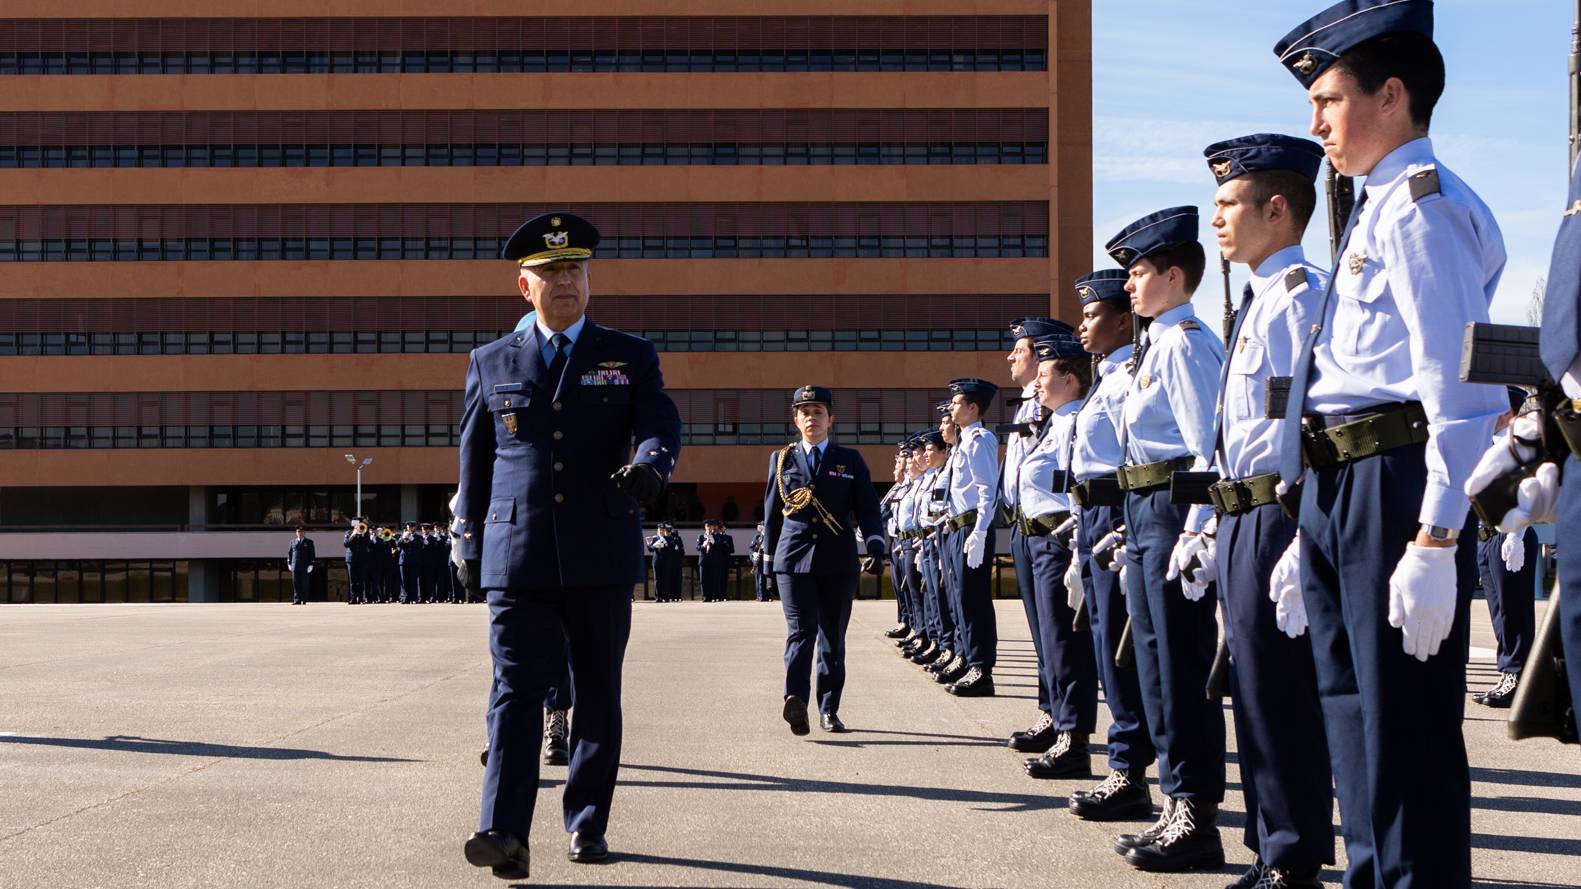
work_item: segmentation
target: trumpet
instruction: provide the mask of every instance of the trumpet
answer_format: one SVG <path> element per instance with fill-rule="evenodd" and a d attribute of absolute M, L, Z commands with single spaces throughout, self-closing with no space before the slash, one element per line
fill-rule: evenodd
<path fill-rule="evenodd" d="M 363 534 L 368 533 L 369 527 L 366 522 L 359 522 L 354 525 L 354 533 Z"/>

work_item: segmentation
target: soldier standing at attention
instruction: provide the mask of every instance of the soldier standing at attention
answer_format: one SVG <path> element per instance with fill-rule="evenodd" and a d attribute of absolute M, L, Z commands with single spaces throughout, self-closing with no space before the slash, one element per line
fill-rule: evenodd
<path fill-rule="evenodd" d="M 1129 224 L 1106 245 L 1107 252 L 1130 275 L 1125 285 L 1135 314 L 1151 318 L 1124 402 L 1121 440 L 1125 461 L 1117 475 L 1125 496 L 1127 591 L 1136 662 L 1148 727 L 1160 760 L 1159 784 L 1166 797 L 1161 819 L 1145 832 L 1121 836 L 1116 847 L 1135 868 L 1167 872 L 1223 866 L 1223 851 L 1215 819 L 1225 783 L 1225 724 L 1220 703 L 1207 700 L 1204 691 L 1217 649 L 1218 626 L 1211 593 L 1191 602 L 1182 594 L 1180 581 L 1166 578 L 1172 552 L 1185 526 L 1188 507 L 1171 502 L 1170 484 L 1175 471 L 1205 470 L 1212 451 L 1214 408 L 1223 356 L 1222 343 L 1196 319 L 1191 302 L 1206 263 L 1198 236 L 1198 209 L 1183 205 L 1156 212 Z"/>
<path fill-rule="evenodd" d="M 959 436 L 950 460 L 948 489 L 951 516 L 944 554 L 955 577 L 961 647 L 957 654 L 958 667 L 941 672 L 941 676 L 955 676 L 946 687 L 950 694 L 961 697 L 992 696 L 995 692 L 992 675 L 997 655 L 997 625 L 992 599 L 990 571 L 996 550 L 994 524 L 997 499 L 998 439 L 981 422 L 998 389 L 994 384 L 978 379 L 959 379 L 951 381 L 950 419 Z"/>
<path fill-rule="evenodd" d="M 1340 175 L 1365 177 L 1316 319 L 1297 352 L 1289 398 L 1290 421 L 1281 432 L 1280 472 L 1283 495 L 1292 500 L 1300 484 L 1300 532 L 1288 555 L 1298 568 L 1276 572 L 1274 595 L 1304 599 L 1341 810 L 1349 887 L 1463 889 L 1471 884 L 1470 777 L 1463 734 L 1470 593 L 1475 580 L 1475 545 L 1465 484 L 1507 404 L 1499 388 L 1459 382 L 1458 370 L 1465 324 L 1484 321 L 1506 260 L 1502 237 L 1490 210 L 1463 181 L 1436 161 L 1428 127 L 1445 82 L 1444 61 L 1433 39 L 1433 4 L 1426 0 L 1347 0 L 1296 27 L 1274 47 L 1281 64 L 1305 87 L 1313 113 L 1311 129 Z"/>
<path fill-rule="evenodd" d="M 537 791 L 546 694 L 569 656 L 576 717 L 570 726 L 570 763 L 564 788 L 563 817 L 574 863 L 607 858 L 606 830 L 618 771 L 622 739 L 621 674 L 632 614 L 631 591 L 645 576 L 640 508 L 656 503 L 680 449 L 680 416 L 665 390 L 656 350 L 649 341 L 595 324 L 585 314 L 590 295 L 589 261 L 600 236 L 592 223 L 565 212 L 529 219 L 508 239 L 500 255 L 518 264 L 517 286 L 538 313 L 533 327 L 474 350 L 468 368 L 460 433 L 460 472 L 453 530 L 466 584 L 486 591 L 490 613 L 490 644 L 495 680 L 488 711 L 489 743 L 479 826 L 463 847 L 467 861 L 507 880 L 529 876 L 528 840 Z"/>
<path fill-rule="evenodd" d="M 698 556 L 698 567 L 704 602 L 724 601 L 727 597 L 728 578 L 734 550 L 733 538 L 725 531 L 723 522 L 712 519 L 705 521 L 704 530 L 697 538 Z"/>
<path fill-rule="evenodd" d="M 1209 490 L 1214 506 L 1197 506 L 1177 547 L 1170 574 L 1181 577 L 1186 598 L 1201 598 L 1210 582 L 1218 585 L 1236 684 L 1231 695 L 1243 789 L 1248 810 L 1243 841 L 1255 858 L 1237 888 L 1273 884 L 1297 889 L 1319 889 L 1321 865 L 1334 862 L 1331 777 L 1310 641 L 1304 637 L 1306 614 L 1282 614 L 1269 595 L 1270 571 L 1296 534 L 1296 521 L 1285 513 L 1276 496 L 1279 433 L 1285 420 L 1268 420 L 1264 402 L 1270 376 L 1288 376 L 1329 276 L 1305 261 L 1300 243 L 1316 204 L 1315 180 L 1323 157 L 1322 147 L 1309 140 L 1274 134 L 1258 134 L 1217 143 L 1205 149 L 1206 162 L 1218 185 L 1213 222 L 1220 250 L 1229 261 L 1246 264 L 1252 273 L 1236 313 L 1219 399 L 1215 462 L 1221 480 Z"/>
<path fill-rule="evenodd" d="M 367 599 L 367 586 L 369 579 L 371 556 L 371 550 L 373 543 L 367 521 L 361 517 L 357 517 L 352 520 L 352 527 L 344 534 L 343 541 L 348 579 L 348 604 L 366 603 Z"/>
<path fill-rule="evenodd" d="M 292 605 L 305 604 L 308 596 L 310 575 L 313 569 L 316 556 L 314 541 L 307 537 L 303 526 L 296 526 L 295 536 L 288 549 L 287 566 L 292 576 L 293 590 Z"/>
<path fill-rule="evenodd" d="M 858 565 L 853 524 L 859 529 L 867 556 L 861 567 L 875 576 L 883 570 L 885 544 L 879 504 L 866 463 L 858 451 L 835 444 L 829 437 L 834 420 L 832 391 L 809 384 L 792 393 L 792 417 L 801 438 L 771 455 L 765 498 L 766 549 L 771 552 L 787 626 L 782 717 L 796 736 L 809 734 L 807 707 L 811 694 L 810 676 L 816 647 L 820 728 L 831 733 L 846 731 L 838 713 L 845 677 L 845 638 L 858 581 Z"/>
<path fill-rule="evenodd" d="M 684 541 L 670 522 L 661 522 L 657 528 L 657 534 L 646 543 L 653 556 L 653 568 L 655 587 L 655 602 L 673 602 L 681 599 L 682 581 L 682 571 L 685 554 Z"/>
<path fill-rule="evenodd" d="M 1112 821 L 1150 816 L 1153 810 L 1146 772 L 1156 755 L 1147 727 L 1138 675 L 1133 658 L 1125 667 L 1116 662 L 1128 616 L 1126 594 L 1117 572 L 1102 568 L 1093 553 L 1097 545 L 1123 524 L 1123 493 L 1119 490 L 1116 472 L 1123 459 L 1119 431 L 1133 353 L 1133 316 L 1125 286 L 1129 276 L 1123 269 L 1096 270 L 1074 282 L 1083 317 L 1077 333 L 1085 351 L 1095 358 L 1092 387 L 1075 415 L 1070 461 L 1072 502 L 1078 513 L 1076 560 L 1105 698 L 1111 717 L 1107 738 L 1109 775 L 1091 791 L 1073 791 L 1069 803 L 1072 813 L 1083 820 Z"/>

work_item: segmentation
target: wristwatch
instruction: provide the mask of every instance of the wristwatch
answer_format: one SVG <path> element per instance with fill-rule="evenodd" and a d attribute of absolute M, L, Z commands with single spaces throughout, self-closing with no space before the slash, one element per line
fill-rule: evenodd
<path fill-rule="evenodd" d="M 1426 534 L 1430 538 L 1436 541 L 1444 542 L 1457 540 L 1460 532 L 1459 530 L 1435 525 L 1424 524 L 1420 526 L 1421 532 Z"/>

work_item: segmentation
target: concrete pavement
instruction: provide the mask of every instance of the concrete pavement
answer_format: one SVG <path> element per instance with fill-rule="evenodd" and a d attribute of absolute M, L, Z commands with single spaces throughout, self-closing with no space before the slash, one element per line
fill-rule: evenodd
<path fill-rule="evenodd" d="M 183 605 L 0 607 L 0 830 L 0 889 L 116 887 L 452 887 L 506 885 L 463 863 L 459 846 L 476 824 L 487 668 L 485 609 L 478 606 Z M 1239 873 L 1250 859 L 1238 840 L 1244 817 L 1234 759 L 1222 823 L 1231 866 L 1220 874 L 1164 877 L 1134 872 L 1108 848 L 1114 834 L 1137 826 L 1085 824 L 1063 812 L 1066 793 L 1094 782 L 1033 782 L 1001 740 L 1035 716 L 1032 654 L 1019 601 L 1000 601 L 999 697 L 955 700 L 898 657 L 879 633 L 893 622 L 893 603 L 858 602 L 852 622 L 844 718 L 853 733 L 793 738 L 779 717 L 783 620 L 778 607 L 749 602 L 638 604 L 626 667 L 624 766 L 609 838 L 615 856 L 602 866 L 568 864 L 557 796 L 564 768 L 547 768 L 533 838 L 533 885 L 800 887 L 1219 887 Z M 1473 766 L 1474 867 L 1481 887 L 1581 886 L 1581 749 L 1504 740 L 1502 714 L 1469 704 L 1465 731 Z M 1471 690 L 1494 682 L 1486 607 L 1475 603 Z"/>

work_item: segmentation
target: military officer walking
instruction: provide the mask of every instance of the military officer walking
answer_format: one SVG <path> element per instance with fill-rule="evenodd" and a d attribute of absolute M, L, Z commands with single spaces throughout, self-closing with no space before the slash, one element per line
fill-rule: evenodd
<path fill-rule="evenodd" d="M 1274 580 L 1275 595 L 1304 597 L 1348 854 L 1347 886 L 1454 887 L 1470 885 L 1470 786 L 1463 735 L 1467 616 L 1474 569 L 1475 545 L 1459 539 L 1471 526 L 1464 484 L 1506 404 L 1502 391 L 1459 382 L 1457 373 L 1465 324 L 1488 319 L 1488 307 L 1506 260 L 1501 235 L 1489 209 L 1464 182 L 1437 162 L 1428 135 L 1430 117 L 1445 84 L 1443 59 L 1432 39 L 1433 4 L 1424 0 L 1353 0 L 1333 6 L 1289 32 L 1274 48 L 1281 63 L 1301 83 L 1313 108 L 1312 129 L 1340 174 L 1365 177 L 1319 316 L 1296 353 L 1288 410 L 1307 418 L 1282 429 L 1279 475 L 1288 493 L 1302 480 L 1299 545 L 1291 551 L 1300 585 Z"/>
<path fill-rule="evenodd" d="M 1127 272 L 1133 312 L 1150 319 L 1123 408 L 1122 442 L 1126 460 L 1117 474 L 1125 496 L 1127 591 L 1136 660 L 1148 726 L 1160 760 L 1159 784 L 1166 797 L 1162 816 L 1152 828 L 1120 839 L 1127 861 L 1139 869 L 1170 872 L 1223 865 L 1223 853 L 1215 817 L 1224 792 L 1224 717 L 1218 704 L 1203 694 L 1216 652 L 1218 627 L 1211 593 L 1192 601 L 1182 595 L 1180 581 L 1167 579 L 1171 554 L 1185 526 L 1187 506 L 1172 503 L 1170 485 L 1174 472 L 1205 469 L 1212 449 L 1214 399 L 1223 358 L 1222 344 L 1196 318 L 1190 302 L 1205 268 L 1205 255 L 1198 239 L 1198 212 L 1193 206 L 1167 208 L 1135 221 L 1110 240 L 1105 249 Z"/>
<path fill-rule="evenodd" d="M 1296 523 L 1276 501 L 1279 433 L 1285 421 L 1266 418 L 1265 398 L 1269 377 L 1290 375 L 1296 350 L 1315 315 L 1315 303 L 1327 284 L 1327 275 L 1306 262 L 1299 245 L 1317 201 L 1313 183 L 1322 160 L 1322 147 L 1309 140 L 1274 134 L 1260 134 L 1219 142 L 1205 149 L 1206 160 L 1218 186 L 1212 223 L 1223 256 L 1250 268 L 1251 276 L 1238 307 L 1217 408 L 1215 467 L 1222 479 L 1209 490 L 1215 507 L 1197 507 L 1178 545 L 1169 575 L 1181 577 L 1184 595 L 1196 599 L 1216 580 L 1237 680 L 1231 697 L 1242 782 L 1248 813 L 1243 840 L 1255 859 L 1237 887 L 1276 885 L 1300 889 L 1320 888 L 1319 870 L 1334 859 L 1331 777 L 1310 641 L 1304 637 L 1305 613 L 1281 616 L 1269 596 L 1269 572 L 1296 535 Z"/>
<path fill-rule="evenodd" d="M 606 830 L 621 756 L 621 667 L 630 630 L 632 587 L 645 577 L 640 506 L 656 502 L 680 452 L 680 421 L 675 405 L 665 393 L 656 349 L 643 339 L 600 326 L 585 316 L 590 293 L 589 260 L 600 236 L 592 224 L 567 212 L 531 218 L 508 239 L 500 255 L 519 264 L 517 286 L 538 313 L 533 328 L 481 347 L 470 356 L 460 434 L 460 473 L 453 531 L 468 583 L 487 591 L 495 685 L 489 708 L 489 748 L 478 831 L 464 843 L 467 861 L 507 880 L 528 877 L 528 846 L 540 766 L 537 740 L 543 729 L 545 697 L 569 650 L 572 699 L 577 711 L 570 727 L 570 762 L 564 789 L 563 819 L 571 838 L 569 858 L 580 863 L 607 857 Z"/>
<path fill-rule="evenodd" d="M 295 536 L 288 548 L 287 567 L 292 576 L 293 592 L 292 605 L 305 604 L 309 593 L 309 581 L 316 556 L 314 541 L 306 535 L 305 528 L 299 525 L 295 530 Z"/>
<path fill-rule="evenodd" d="M 878 500 L 868 468 L 858 451 L 835 444 L 829 436 L 835 419 L 831 390 L 809 385 L 792 392 L 792 418 L 801 438 L 771 455 L 765 498 L 765 546 L 771 552 L 787 628 L 782 716 L 796 736 L 810 733 L 807 708 L 811 695 L 810 672 L 817 652 L 817 702 L 823 731 L 846 731 L 838 714 L 845 677 L 845 637 L 858 580 L 855 530 L 859 530 L 867 556 L 862 569 L 876 575 L 882 571 L 885 545 Z"/>

